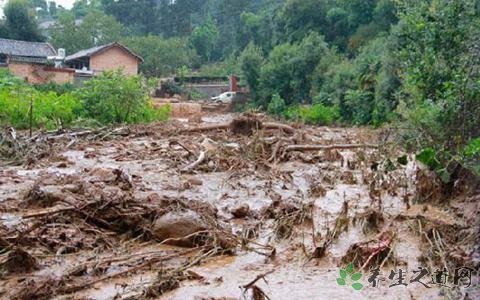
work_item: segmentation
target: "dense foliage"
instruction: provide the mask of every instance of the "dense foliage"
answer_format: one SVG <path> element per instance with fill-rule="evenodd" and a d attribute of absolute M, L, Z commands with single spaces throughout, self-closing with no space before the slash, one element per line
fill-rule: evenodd
<path fill-rule="evenodd" d="M 45 39 L 40 33 L 37 26 L 37 21 L 35 18 L 35 11 L 33 6 L 25 0 L 10 0 L 4 7 L 5 20 L 0 21 L 0 38 L 8 38 L 29 41 L 41 41 Z"/>
<path fill-rule="evenodd" d="M 90 10 L 83 18 L 81 22 L 76 22 L 75 16 L 73 12 L 64 12 L 59 15 L 55 24 L 50 30 L 50 41 L 55 48 L 62 48 L 66 49 L 67 53 L 72 54 L 80 50 L 117 41 L 120 39 L 123 28 L 121 24 L 112 17 L 105 15 L 101 10 Z"/>
<path fill-rule="evenodd" d="M 96 119 L 104 124 L 147 121 L 151 121 L 163 117 L 160 115 L 156 115 L 157 112 L 149 101 L 149 88 L 141 76 L 134 76 L 126 77 L 119 71 L 114 72 L 107 72 L 86 82 L 84 87 L 78 90 L 77 94 L 84 106 L 86 116 Z"/>
<path fill-rule="evenodd" d="M 195 50 L 190 48 L 188 44 L 188 40 L 184 38 L 173 38 L 165 39 L 161 37 L 153 35 L 148 36 L 138 36 L 126 37 L 121 40 L 122 43 L 132 50 L 140 55 L 145 61 L 145 62 L 139 66 L 143 74 L 150 77 L 164 77 L 173 74 L 179 68 L 185 66 L 193 67 L 197 65 L 199 60 Z"/>
<path fill-rule="evenodd" d="M 110 72 L 89 81 L 82 87 L 50 84 L 38 86 L 29 86 L 22 80 L 14 77 L 3 71 L 0 75 L 0 125 L 12 126 L 20 129 L 33 128 L 43 128 L 50 129 L 70 127 L 78 123 L 93 124 L 105 124 L 162 121 L 169 117 L 170 107 L 165 106 L 158 109 L 154 108 L 148 97 L 150 90 L 146 80 L 139 76 L 135 77 L 127 77 L 117 72 Z M 94 122 L 84 122 L 90 119 Z"/>

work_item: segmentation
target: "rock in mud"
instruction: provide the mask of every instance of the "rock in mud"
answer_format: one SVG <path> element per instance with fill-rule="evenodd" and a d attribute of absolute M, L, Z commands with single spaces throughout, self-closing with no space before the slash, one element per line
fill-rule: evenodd
<path fill-rule="evenodd" d="M 250 208 L 248 204 L 243 204 L 239 206 L 238 206 L 231 210 L 232 215 L 236 218 L 244 218 L 249 214 L 250 210 Z"/>
<path fill-rule="evenodd" d="M 8 274 L 13 274 L 26 273 L 30 272 L 34 270 L 38 267 L 38 263 L 36 259 L 23 249 L 19 248 L 16 248 L 9 252 L 6 260 L 1 266 L 2 271 Z"/>
<path fill-rule="evenodd" d="M 198 239 L 195 235 L 195 233 L 206 230 L 207 226 L 198 213 L 188 210 L 185 211 L 174 211 L 164 214 L 155 221 L 153 226 L 153 230 L 154 237 L 162 241 L 169 239 L 166 244 L 184 247 L 194 247 L 199 243 Z"/>
<path fill-rule="evenodd" d="M 43 186 L 36 184 L 27 192 L 24 198 L 25 202 L 28 207 L 50 207 L 54 205 L 58 202 L 63 200 L 65 198 L 64 194 L 58 186 Z"/>
<path fill-rule="evenodd" d="M 113 182 L 117 179 L 118 175 L 113 172 L 115 171 L 111 169 L 101 168 L 96 168 L 89 172 L 88 177 L 88 181 L 92 183 L 99 182 Z"/>
<path fill-rule="evenodd" d="M 187 182 L 193 186 L 199 186 L 203 185 L 203 181 L 201 179 L 194 177 L 192 177 L 187 179 Z"/>
<path fill-rule="evenodd" d="M 123 190 L 128 190 L 133 188 L 133 179 L 131 174 L 124 170 L 118 169 L 114 169 L 113 172 L 116 176 L 116 178 L 115 180 Z"/>

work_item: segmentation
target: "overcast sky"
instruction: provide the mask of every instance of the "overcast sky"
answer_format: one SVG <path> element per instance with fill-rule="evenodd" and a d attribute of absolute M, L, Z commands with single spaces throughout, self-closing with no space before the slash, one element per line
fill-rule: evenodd
<path fill-rule="evenodd" d="M 54 0 L 57 4 L 69 9 L 72 7 L 75 0 Z M 8 1 L 6 0 L 0 0 L 0 9 L 2 9 L 2 12 L 0 12 L 0 15 L 3 15 L 3 5 Z M 50 0 L 47 0 L 47 4 L 49 1 Z"/>
<path fill-rule="evenodd" d="M 76 1 L 74 0 L 56 0 L 57 5 L 60 5 L 66 8 L 71 8 L 73 4 Z"/>

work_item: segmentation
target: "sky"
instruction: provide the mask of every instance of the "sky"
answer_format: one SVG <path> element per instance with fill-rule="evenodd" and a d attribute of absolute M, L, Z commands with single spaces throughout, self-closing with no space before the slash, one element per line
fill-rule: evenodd
<path fill-rule="evenodd" d="M 75 1 L 76 0 L 56 0 L 57 5 L 60 5 L 66 8 L 70 9 Z"/>
<path fill-rule="evenodd" d="M 68 9 L 70 9 L 75 1 L 76 0 L 53 0 L 58 4 L 56 5 L 60 5 Z M 3 16 L 3 8 L 4 4 L 9 0 L 0 0 L 0 17 Z M 46 1 L 49 2 L 48 0 Z"/>

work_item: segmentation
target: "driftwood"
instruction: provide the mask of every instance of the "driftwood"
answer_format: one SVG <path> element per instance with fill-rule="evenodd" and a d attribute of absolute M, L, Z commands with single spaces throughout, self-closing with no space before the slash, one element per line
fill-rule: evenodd
<path fill-rule="evenodd" d="M 226 123 L 224 124 L 217 124 L 202 126 L 186 129 L 181 132 L 185 133 L 202 132 L 216 130 L 226 130 L 230 128 L 230 123 Z"/>
<path fill-rule="evenodd" d="M 292 127 L 284 124 L 269 122 L 265 123 L 264 122 L 263 127 L 266 129 L 277 129 L 282 130 L 289 134 L 293 134 L 295 131 L 296 130 Z"/>
<path fill-rule="evenodd" d="M 261 121 L 255 119 L 247 118 L 239 118 L 235 119 L 228 123 L 209 125 L 190 128 L 186 129 L 182 131 L 183 133 L 202 132 L 217 130 L 230 130 L 235 133 L 250 134 L 253 129 L 277 129 L 282 130 L 289 134 L 293 134 L 296 130 L 292 127 L 284 124 L 269 122 L 262 123 Z"/>
<path fill-rule="evenodd" d="M 190 172 L 193 170 L 204 161 L 206 157 L 206 153 L 205 151 L 201 151 L 196 161 L 193 162 L 181 169 L 183 170 L 180 171 L 185 172 Z"/>
<path fill-rule="evenodd" d="M 252 299 L 258 300 L 265 299 L 269 300 L 270 299 L 266 293 L 256 285 L 256 281 L 257 282 L 262 279 L 266 282 L 265 277 L 270 274 L 274 272 L 273 270 L 270 271 L 259 275 L 253 280 L 247 284 L 239 287 L 244 290 L 243 291 L 244 297 L 246 292 L 250 289 L 253 291 Z"/>
<path fill-rule="evenodd" d="M 369 148 L 377 148 L 380 146 L 373 144 L 334 144 L 332 145 L 290 145 L 285 148 L 286 153 L 287 152 L 292 151 L 316 151 L 323 150 L 344 149 L 348 149 Z"/>

